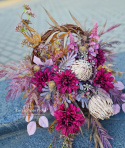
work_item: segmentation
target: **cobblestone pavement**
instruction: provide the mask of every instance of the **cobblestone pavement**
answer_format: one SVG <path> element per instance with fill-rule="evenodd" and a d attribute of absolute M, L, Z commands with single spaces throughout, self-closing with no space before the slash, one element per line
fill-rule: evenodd
<path fill-rule="evenodd" d="M 125 0 L 107 0 L 103 1 L 97 0 L 62 0 L 34 0 L 36 1 L 30 0 L 31 1 L 25 0 L 25 3 L 30 4 L 31 7 L 33 12 L 35 13 L 37 17 L 32 20 L 33 24 L 33 26 L 36 30 L 37 31 L 41 33 L 42 32 L 49 28 L 49 26 L 46 21 L 51 22 L 42 7 L 43 6 L 47 9 L 59 24 L 70 23 L 74 23 L 70 16 L 68 11 L 70 10 L 75 17 L 82 23 L 83 25 L 86 18 L 88 19 L 87 24 L 87 28 L 92 27 L 95 21 L 97 21 L 100 27 L 99 28 L 105 23 L 105 22 L 107 18 L 107 27 L 108 27 L 114 24 L 121 23 L 122 23 L 122 26 L 116 29 L 110 33 L 109 34 L 105 34 L 104 37 L 106 40 L 110 39 L 112 36 L 117 35 L 119 36 L 115 38 L 119 40 L 123 43 L 120 43 L 122 44 L 117 46 L 116 52 L 124 52 L 125 50 L 125 39 L 124 34 L 125 26 L 124 22 L 125 22 L 124 8 L 125 4 Z M 21 14 L 23 10 L 22 6 L 23 2 L 21 3 L 13 4 L 13 5 L 5 7 L 0 7 L 0 63 L 3 64 L 7 64 L 11 61 L 16 61 L 16 63 L 18 59 L 22 59 L 28 52 L 32 50 L 33 49 L 28 49 L 25 47 L 21 48 L 21 41 L 24 37 L 20 34 L 15 32 L 14 28 L 16 24 L 20 21 L 19 14 Z"/>

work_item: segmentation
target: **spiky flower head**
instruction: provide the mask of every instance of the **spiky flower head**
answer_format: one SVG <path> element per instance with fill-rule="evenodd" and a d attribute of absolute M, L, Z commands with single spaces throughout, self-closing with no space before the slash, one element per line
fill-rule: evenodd
<path fill-rule="evenodd" d="M 97 21 L 94 25 L 94 26 L 91 32 L 91 35 L 92 36 L 88 37 L 94 39 L 99 40 L 99 36 L 97 34 L 97 30 L 98 26 Z"/>
<path fill-rule="evenodd" d="M 56 121 L 57 119 L 56 126 L 56 130 L 62 130 L 62 134 L 66 136 L 68 136 L 68 134 L 73 134 L 78 132 L 79 130 L 79 126 L 81 126 L 85 120 L 85 119 L 82 114 L 81 114 L 77 112 L 81 109 L 79 108 L 78 108 L 72 104 L 70 103 L 68 108 L 66 109 L 64 105 L 65 104 L 60 105 L 60 106 L 59 110 L 56 110 L 55 112 L 55 116 L 54 114 Z"/>
<path fill-rule="evenodd" d="M 94 85 L 98 85 L 106 91 L 107 91 L 108 93 L 109 89 L 113 89 L 114 88 L 113 83 L 114 77 L 113 77 L 111 72 L 105 72 L 105 69 L 101 68 L 102 69 L 98 70 L 96 75 L 94 79 L 93 78 L 94 84 Z"/>
<path fill-rule="evenodd" d="M 96 55 L 97 63 L 97 67 L 104 64 L 105 63 L 105 59 L 104 52 L 100 49 L 98 49 L 98 54 Z"/>
<path fill-rule="evenodd" d="M 108 118 L 113 115 L 113 103 L 110 97 L 109 96 L 103 89 L 99 88 L 97 92 L 97 95 L 94 95 L 90 100 L 88 105 L 90 114 L 94 117 L 98 119 L 102 119 L 103 120 Z"/>
<path fill-rule="evenodd" d="M 70 92 L 74 91 L 78 89 L 78 86 L 76 85 L 78 82 L 78 81 L 74 73 L 71 72 L 73 71 L 66 69 L 65 71 L 61 71 L 61 75 L 59 72 L 56 76 L 55 74 L 54 79 L 55 83 L 57 86 L 57 90 L 61 90 L 59 91 L 64 94 L 65 92 L 72 93 Z"/>
<path fill-rule="evenodd" d="M 36 85 L 38 87 L 38 91 L 41 92 L 43 87 L 47 84 L 46 83 L 50 81 L 51 79 L 52 81 L 52 72 L 48 69 L 50 68 L 45 68 L 43 72 L 41 71 L 37 71 L 34 75 L 34 76 L 31 80 L 35 86 Z"/>
<path fill-rule="evenodd" d="M 75 73 L 77 78 L 82 81 L 84 81 L 89 80 L 92 75 L 92 67 L 88 61 L 80 59 L 81 60 L 77 60 L 72 64 L 71 68 L 72 72 L 74 72 Z"/>

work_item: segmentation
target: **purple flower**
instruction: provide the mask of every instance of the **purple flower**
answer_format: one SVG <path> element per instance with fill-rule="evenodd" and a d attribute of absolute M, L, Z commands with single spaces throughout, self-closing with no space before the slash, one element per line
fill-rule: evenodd
<path fill-rule="evenodd" d="M 47 84 L 45 83 L 50 81 L 51 79 L 52 81 L 52 72 L 48 69 L 50 68 L 45 68 L 43 72 L 39 71 L 35 73 L 33 78 L 31 80 L 35 86 L 36 85 L 38 87 L 38 91 L 41 92 L 43 87 Z"/>
<path fill-rule="evenodd" d="M 71 93 L 73 89 L 74 90 L 77 90 L 78 88 L 78 86 L 76 85 L 78 82 L 77 78 L 76 78 L 74 73 L 71 72 L 71 70 L 67 70 L 69 69 L 65 70 L 65 72 L 63 71 L 61 71 L 61 74 L 59 74 L 55 75 L 54 80 L 57 86 L 57 90 L 61 89 L 60 90 L 60 92 L 64 94 L 66 92 Z"/>
<path fill-rule="evenodd" d="M 96 57 L 97 61 L 97 67 L 104 64 L 105 63 L 105 59 L 104 52 L 100 49 L 99 48 L 98 53 Z"/>
<path fill-rule="evenodd" d="M 78 132 L 79 130 L 79 126 L 84 123 L 85 119 L 82 114 L 78 113 L 77 113 L 80 109 L 81 108 L 76 108 L 76 106 L 74 106 L 74 105 L 70 103 L 68 108 L 66 110 L 64 104 L 60 105 L 60 106 L 59 110 L 55 111 L 55 119 L 58 121 L 54 124 L 56 124 L 56 130 L 62 130 L 62 134 L 66 136 L 68 136 L 69 133 L 73 134 Z"/>
<path fill-rule="evenodd" d="M 76 54 L 78 52 L 77 45 L 77 44 L 74 40 L 74 35 L 73 37 L 72 33 L 69 34 L 70 38 L 70 44 L 68 45 L 68 49 L 71 49 L 75 51 Z"/>
<path fill-rule="evenodd" d="M 125 113 L 125 106 L 123 102 L 125 102 L 125 95 L 123 92 L 122 94 L 122 89 L 124 89 L 124 85 L 122 84 L 123 83 L 118 81 L 117 83 L 114 83 L 114 88 L 109 90 L 110 96 L 113 102 L 113 106 L 114 114 L 118 114 L 120 112 L 120 108 L 122 104 L 122 109 Z"/>
<path fill-rule="evenodd" d="M 90 47 L 88 50 L 91 55 L 95 57 L 96 57 L 96 54 L 93 47 Z"/>
<path fill-rule="evenodd" d="M 99 36 L 97 34 L 97 30 L 98 26 L 97 21 L 94 25 L 93 30 L 92 28 L 91 34 L 89 38 L 92 39 L 94 39 L 99 40 Z"/>
<path fill-rule="evenodd" d="M 93 41 L 88 44 L 93 47 L 95 49 L 99 49 L 99 44 Z M 98 54 L 98 51 L 97 52 Z"/>
<path fill-rule="evenodd" d="M 95 85 L 100 85 L 100 87 L 104 89 L 104 90 L 108 92 L 110 90 L 108 89 L 113 89 L 114 87 L 112 83 L 114 79 L 114 77 L 112 77 L 111 72 L 110 72 L 105 73 L 105 71 L 102 67 L 101 70 L 98 70 L 96 75 L 94 79 L 93 78 L 94 84 Z"/>
<path fill-rule="evenodd" d="M 74 41 L 74 43 L 68 45 L 68 49 L 78 50 L 77 49 L 77 45 Z"/>
<path fill-rule="evenodd" d="M 90 47 L 88 48 L 89 54 L 93 56 L 94 57 L 96 57 L 97 53 L 98 55 L 99 44 L 93 41 L 89 43 Z"/>
<path fill-rule="evenodd" d="M 80 101 L 82 105 L 82 108 L 86 108 L 84 107 L 88 108 L 89 99 L 81 96 L 81 94 L 78 94 L 76 99 L 79 103 Z"/>

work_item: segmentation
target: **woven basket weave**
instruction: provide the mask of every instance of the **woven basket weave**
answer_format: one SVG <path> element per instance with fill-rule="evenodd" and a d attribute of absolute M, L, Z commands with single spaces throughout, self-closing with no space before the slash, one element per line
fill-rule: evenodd
<path fill-rule="evenodd" d="M 41 37 L 41 41 L 44 45 L 45 43 L 50 36 L 56 32 L 62 33 L 67 32 L 75 33 L 75 34 L 81 38 L 81 39 L 85 36 L 89 37 L 90 33 L 87 31 L 82 31 L 84 30 L 80 27 L 76 25 L 70 24 L 67 24 L 59 26 L 57 25 L 58 26 L 53 26 L 48 29 Z M 39 52 L 37 51 L 38 49 L 36 46 L 33 50 L 32 55 L 32 63 L 33 61 L 33 57 L 35 56 L 39 57 L 37 53 Z"/>

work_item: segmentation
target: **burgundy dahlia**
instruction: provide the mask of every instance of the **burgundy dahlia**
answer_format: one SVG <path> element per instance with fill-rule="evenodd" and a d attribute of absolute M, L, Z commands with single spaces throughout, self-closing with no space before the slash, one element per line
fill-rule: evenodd
<path fill-rule="evenodd" d="M 42 89 L 46 84 L 46 82 L 50 82 L 48 81 L 52 80 L 52 72 L 48 69 L 50 68 L 46 68 L 43 72 L 39 71 L 34 74 L 35 77 L 34 77 L 30 80 L 33 81 L 34 85 L 35 85 L 39 88 L 38 89 L 39 92 L 43 90 Z"/>
<path fill-rule="evenodd" d="M 108 92 L 110 90 L 108 89 L 113 89 L 114 87 L 112 83 L 114 79 L 114 78 L 111 74 L 111 72 L 109 72 L 105 73 L 105 71 L 102 67 L 101 70 L 98 70 L 96 75 L 94 79 L 93 78 L 94 84 L 95 85 L 100 85 L 100 87 L 104 89 L 104 90 Z"/>
<path fill-rule="evenodd" d="M 56 126 L 56 130 L 62 130 L 62 134 L 66 136 L 68 136 L 69 133 L 74 134 L 72 133 L 77 133 L 79 130 L 79 126 L 81 126 L 85 120 L 85 119 L 82 114 L 78 113 L 77 112 L 81 109 L 79 108 L 78 108 L 72 104 L 70 103 L 68 108 L 66 110 L 64 104 L 60 105 L 60 106 L 59 110 L 58 110 L 53 113 L 55 113 L 54 117 L 55 115 L 55 119 L 58 121 L 54 124 L 58 124 Z"/>
<path fill-rule="evenodd" d="M 96 56 L 97 62 L 97 66 L 103 65 L 105 61 L 104 52 L 100 49 L 99 48 L 98 53 Z"/>
<path fill-rule="evenodd" d="M 60 92 L 64 94 L 66 92 L 71 93 L 73 89 L 74 90 L 77 90 L 78 88 L 79 87 L 75 84 L 79 82 L 75 76 L 75 74 L 70 71 L 72 70 L 67 70 L 69 69 L 65 70 L 64 73 L 62 70 L 61 74 L 59 74 L 55 75 L 54 80 L 57 86 L 57 90 L 61 89 L 60 90 Z"/>

